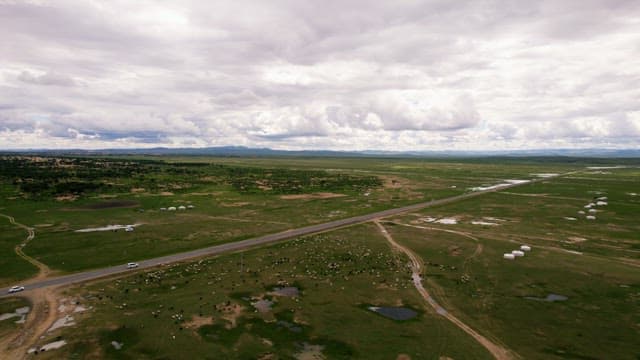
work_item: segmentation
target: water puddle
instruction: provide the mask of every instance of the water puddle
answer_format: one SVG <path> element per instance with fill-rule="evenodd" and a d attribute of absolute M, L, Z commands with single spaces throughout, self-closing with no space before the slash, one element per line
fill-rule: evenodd
<path fill-rule="evenodd" d="M 94 228 L 88 228 L 76 230 L 74 231 L 77 232 L 84 233 L 89 232 L 110 231 L 116 231 L 122 229 L 129 230 L 141 225 L 142 224 L 132 224 L 128 225 L 110 225 L 102 227 Z"/>
<path fill-rule="evenodd" d="M 296 287 L 274 287 L 270 293 L 272 295 L 287 297 L 295 297 L 299 296 L 299 289 Z"/>
<path fill-rule="evenodd" d="M 0 321 L 2 321 L 15 317 L 19 317 L 19 319 L 15 321 L 15 323 L 20 324 L 25 322 L 27 314 L 29 313 L 30 309 L 28 306 L 26 307 L 17 308 L 13 313 L 9 313 L 1 314 L 0 317 Z"/>
<path fill-rule="evenodd" d="M 411 319 L 417 316 L 418 314 L 417 312 L 411 309 L 402 307 L 378 307 L 372 306 L 367 308 L 368 309 L 390 319 L 402 321 Z"/>
<path fill-rule="evenodd" d="M 275 302 L 266 299 L 262 299 L 252 303 L 250 304 L 257 310 L 262 313 L 266 313 L 271 311 L 271 307 L 274 303 Z"/>
<path fill-rule="evenodd" d="M 27 352 L 29 354 L 36 353 L 36 355 L 38 351 L 42 352 L 43 351 L 48 351 L 52 350 L 57 349 L 67 344 L 68 343 L 64 340 L 58 340 L 60 341 L 55 341 L 42 346 L 38 349 L 34 348 L 29 349 Z"/>
<path fill-rule="evenodd" d="M 64 327 L 72 326 L 76 324 L 73 317 L 68 315 L 65 316 L 55 321 L 53 325 L 47 330 L 47 332 L 51 332 L 57 329 Z"/>
<path fill-rule="evenodd" d="M 483 221 L 477 221 L 473 220 L 475 221 L 471 221 L 471 224 L 475 225 L 492 226 L 497 226 L 501 224 L 489 222 Z"/>
<path fill-rule="evenodd" d="M 302 329 L 301 327 L 297 325 L 286 321 L 280 320 L 276 322 L 278 323 L 276 324 L 287 329 L 295 333 L 299 333 L 303 330 Z"/>
<path fill-rule="evenodd" d="M 564 301 L 568 300 L 568 297 L 562 295 L 554 294 L 548 294 L 546 298 L 532 297 L 525 297 L 525 299 L 539 301 L 549 302 Z"/>

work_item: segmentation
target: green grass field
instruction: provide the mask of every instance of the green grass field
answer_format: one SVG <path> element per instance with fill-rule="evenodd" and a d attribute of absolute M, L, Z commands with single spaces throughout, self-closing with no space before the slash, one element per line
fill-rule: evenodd
<path fill-rule="evenodd" d="M 382 222 L 393 238 L 425 260 L 424 286 L 445 309 L 486 337 L 529 359 L 636 359 L 640 354 L 637 346 L 640 335 L 640 226 L 636 220 L 640 209 L 639 168 L 587 169 L 585 162 L 507 161 L 438 161 L 383 159 L 229 159 L 214 159 L 226 165 L 259 168 L 323 169 L 331 173 L 365 173 L 382 179 L 383 186 L 362 192 L 344 190 L 341 197 L 320 198 L 312 190 L 292 199 L 266 192 L 241 192 L 227 184 L 200 185 L 169 195 L 144 191 L 115 194 L 115 199 L 139 202 L 133 207 L 90 210 L 101 199 L 91 194 L 70 202 L 16 199 L 0 210 L 35 228 L 37 236 L 26 248 L 27 252 L 61 272 L 77 271 L 180 251 L 470 191 L 471 187 L 493 185 L 507 179 L 532 179 L 535 174 L 582 170 L 573 174 L 386 219 Z M 375 225 L 368 223 L 237 253 L 164 267 L 65 290 L 64 302 L 78 302 L 89 310 L 74 315 L 77 325 L 50 332 L 38 345 L 61 339 L 68 342 L 62 348 L 38 354 L 39 358 L 179 359 L 183 358 L 288 359 L 303 356 L 322 356 L 328 359 L 488 359 L 491 355 L 468 335 L 428 307 L 411 283 L 408 259 L 392 250 Z M 370 306 L 406 307 L 417 312 L 417 317 L 404 321 L 391 320 L 366 309 Z M 143 223 L 133 231 L 78 233 L 72 230 L 112 224 Z M 6 246 L 25 240 L 26 232 L 5 223 Z M 528 243 L 533 251 L 513 261 L 502 259 L 503 254 Z M 295 298 L 273 294 L 274 287 L 293 286 L 301 291 Z M 252 305 L 259 300 L 273 301 L 270 311 L 260 312 Z M 165 212 L 159 207 L 193 204 L 192 210 Z M 584 206 L 606 196 L 607 205 L 596 206 L 593 214 Z M 28 269 L 15 268 L 12 278 L 26 277 Z M 21 262 L 11 258 L 4 260 L 10 270 Z M 562 296 L 559 301 L 544 301 L 549 294 Z M 202 158 L 185 158 L 172 161 L 206 161 Z M 456 224 L 438 223 L 443 218 Z"/>
<path fill-rule="evenodd" d="M 419 202 L 461 194 L 471 187 L 497 183 L 508 178 L 532 178 L 532 174 L 543 172 L 561 172 L 577 168 L 574 163 L 537 164 L 526 161 L 503 164 L 478 161 L 445 162 L 414 159 L 387 159 L 315 158 L 311 159 L 271 158 L 249 159 L 227 158 L 188 157 L 180 158 L 152 159 L 152 165 L 142 162 L 139 169 L 131 170 L 133 159 L 108 159 L 134 175 L 126 176 L 106 172 L 101 191 L 67 195 L 58 200 L 52 196 L 24 195 L 14 179 L 5 178 L 0 189 L 0 194 L 5 200 L 0 208 L 0 212 L 15 217 L 17 221 L 36 229 L 36 237 L 24 250 L 27 254 L 48 265 L 52 270 L 63 273 L 120 264 L 285 230 Z M 221 174 L 219 166 L 244 174 L 240 169 L 249 168 L 254 176 L 264 176 L 252 180 L 265 185 L 271 173 L 292 174 L 303 182 L 307 174 L 322 174 L 328 179 L 339 179 L 344 176 L 378 178 L 382 186 L 368 188 L 339 187 L 341 179 L 331 186 L 336 197 L 316 196 L 318 187 L 312 183 L 307 187 L 291 184 L 294 194 L 275 193 L 267 188 L 241 192 Z M 0 275 L 0 284 L 7 285 L 32 276 L 36 270 L 22 259 L 10 255 L 5 260 L 7 268 L 16 269 Z M 118 224 L 143 224 L 132 233 L 117 231 L 78 233 L 74 230 Z M 20 231 L 8 231 L 1 241 L 8 249 L 22 242 L 26 235 Z M 67 174 L 74 184 L 82 181 L 78 174 L 83 167 L 76 165 L 79 170 L 53 168 L 60 176 Z M 192 204 L 195 208 L 182 212 L 162 212 L 159 208 Z M 125 202 L 124 207 L 107 207 L 115 202 Z M 194 161 L 199 166 L 182 166 Z M 39 169 L 46 176 L 49 168 Z M 150 172 L 143 173 L 146 165 Z"/>
<path fill-rule="evenodd" d="M 69 297 L 80 294 L 82 304 L 93 307 L 92 314 L 77 327 L 66 329 L 62 336 L 70 343 L 50 356 L 54 357 L 82 358 L 100 348 L 100 357 L 127 359 L 164 358 L 171 359 L 202 358 L 255 359 L 260 358 L 289 359 L 302 352 L 305 344 L 321 346 L 323 355 L 331 359 L 351 359 L 394 358 L 403 353 L 415 359 L 447 356 L 457 359 L 475 359 L 488 358 L 486 351 L 451 324 L 428 311 L 411 285 L 405 259 L 393 253 L 372 224 L 366 224 L 322 235 L 307 237 L 273 246 L 182 265 L 176 265 L 114 281 L 93 285 L 70 292 Z M 398 321 L 380 316 L 365 308 L 370 305 L 383 306 L 404 306 L 417 310 L 418 316 L 412 320 Z M 277 296 L 269 293 L 276 286 L 295 286 L 301 290 L 298 297 Z M 271 310 L 265 313 L 257 312 L 251 304 L 258 299 L 269 299 L 275 302 Z M 116 351 L 111 341 L 124 342 L 122 349 Z M 54 333 L 43 344 L 59 335 Z"/>

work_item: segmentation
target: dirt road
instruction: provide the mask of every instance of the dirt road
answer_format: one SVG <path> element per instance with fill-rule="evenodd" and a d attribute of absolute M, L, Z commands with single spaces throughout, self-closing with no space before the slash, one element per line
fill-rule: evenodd
<path fill-rule="evenodd" d="M 440 305 L 435 300 L 424 287 L 422 283 L 422 266 L 423 262 L 417 254 L 396 242 L 381 223 L 377 220 L 373 221 L 378 227 L 383 235 L 391 245 L 394 248 L 402 252 L 408 256 L 411 262 L 412 274 L 413 283 L 417 290 L 423 298 L 433 309 L 438 314 L 443 316 L 471 336 L 490 352 L 497 360 L 507 360 L 519 357 L 511 351 L 491 341 L 467 325 L 449 312 Z"/>
<path fill-rule="evenodd" d="M 24 242 L 15 246 L 14 250 L 16 254 L 25 260 L 36 266 L 39 270 L 38 274 L 30 280 L 40 280 L 45 278 L 49 276 L 51 272 L 49 267 L 43 263 L 31 257 L 24 253 L 23 248 L 31 241 L 35 238 L 35 232 L 34 228 L 28 226 L 20 223 L 16 222 L 14 217 L 4 214 L 0 214 L 0 216 L 7 218 L 11 224 L 26 230 L 28 234 Z"/>

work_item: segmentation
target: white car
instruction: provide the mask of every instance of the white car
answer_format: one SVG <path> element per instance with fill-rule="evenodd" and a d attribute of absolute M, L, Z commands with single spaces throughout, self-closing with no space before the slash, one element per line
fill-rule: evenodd
<path fill-rule="evenodd" d="M 8 293 L 13 293 L 20 292 L 25 290 L 25 287 L 23 286 L 12 286 L 8 291 Z"/>
<path fill-rule="evenodd" d="M 130 269 L 136 268 L 140 265 L 139 264 L 134 262 L 131 262 L 127 264 L 127 268 Z"/>

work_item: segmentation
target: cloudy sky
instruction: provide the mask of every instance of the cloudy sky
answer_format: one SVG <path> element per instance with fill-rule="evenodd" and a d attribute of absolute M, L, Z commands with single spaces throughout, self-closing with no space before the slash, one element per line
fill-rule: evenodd
<path fill-rule="evenodd" d="M 192 147 L 234 145 L 283 149 L 388 150 L 589 148 L 640 148 L 640 0 L 462 1 L 333 1 L 146 1 L 22 1 L 0 0 L 0 149 L 55 148 Z"/>

